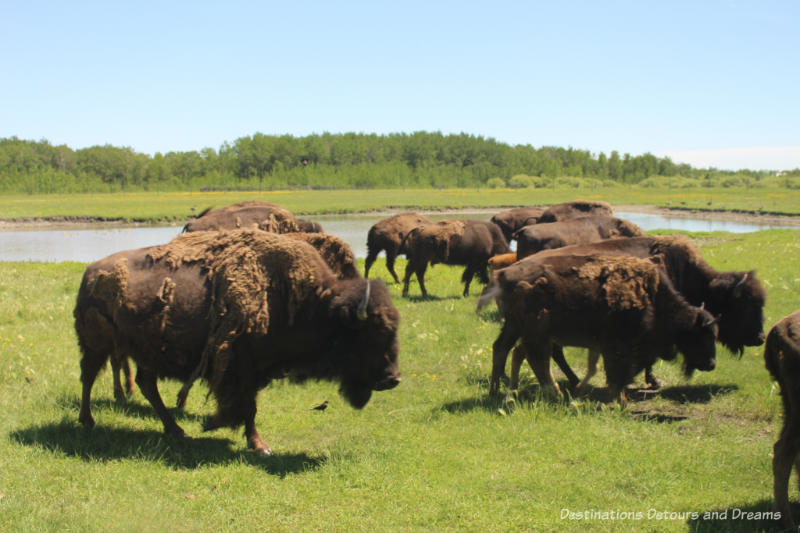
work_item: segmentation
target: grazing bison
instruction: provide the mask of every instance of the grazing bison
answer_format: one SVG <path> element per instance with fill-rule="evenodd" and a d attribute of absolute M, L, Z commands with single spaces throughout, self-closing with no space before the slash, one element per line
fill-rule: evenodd
<path fill-rule="evenodd" d="M 382 283 L 360 279 L 339 280 L 311 245 L 285 236 L 254 230 L 223 232 L 198 232 L 180 235 L 165 245 L 118 253 L 94 263 L 87 270 L 81 284 L 74 313 L 76 330 L 82 354 L 81 379 L 83 386 L 80 420 L 87 428 L 95 425 L 90 408 L 91 390 L 96 377 L 111 352 L 125 353 L 137 363 L 136 382 L 163 422 L 165 433 L 180 436 L 186 435 L 165 407 L 157 388 L 157 378 L 173 378 L 186 382 L 197 376 L 207 380 L 219 410 L 203 424 L 205 430 L 244 424 L 248 448 L 263 454 L 272 453 L 255 428 L 256 393 L 274 379 L 287 377 L 298 382 L 310 378 L 340 381 L 340 393 L 353 407 L 362 408 L 369 400 L 373 391 L 387 390 L 399 384 L 397 330 L 400 317 Z"/>
<path fill-rule="evenodd" d="M 630 237 L 644 235 L 644 231 L 636 225 L 628 221 L 614 217 L 602 215 L 594 215 L 559 222 L 541 223 L 524 227 L 515 234 L 517 241 L 517 252 L 520 259 L 544 250 L 560 248 L 570 245 L 591 243 L 617 237 Z"/>
<path fill-rule="evenodd" d="M 560 391 L 551 374 L 549 362 L 554 346 L 582 346 L 601 352 L 605 358 L 607 379 L 611 396 L 625 403 L 624 388 L 638 372 L 659 358 L 673 359 L 676 347 L 684 356 L 684 366 L 687 377 L 695 370 L 712 370 L 715 365 L 715 344 L 716 328 L 712 315 L 703 309 L 691 306 L 677 293 L 663 270 L 651 261 L 630 257 L 605 257 L 561 255 L 542 260 L 524 260 L 497 272 L 499 307 L 504 319 L 501 331 L 493 346 L 493 364 L 490 392 L 496 395 L 509 351 L 520 338 L 526 357 L 542 387 L 560 395 Z M 516 388 L 518 360 L 512 368 L 511 386 Z"/>
<path fill-rule="evenodd" d="M 562 221 L 586 216 L 597 215 L 613 216 L 613 208 L 609 203 L 601 201 L 593 201 L 577 200 L 558 204 L 552 205 L 543 212 L 539 218 L 538 223 L 542 223 Z"/>
<path fill-rule="evenodd" d="M 472 220 L 448 220 L 433 224 L 417 227 L 408 234 L 403 244 L 409 257 L 404 276 L 403 296 L 407 296 L 411 275 L 415 273 L 423 296 L 428 297 L 424 282 L 424 276 L 428 263 L 432 264 L 440 263 L 466 266 L 461 280 L 465 284 L 463 295 L 468 295 L 471 280 L 476 273 L 483 284 L 488 282 L 487 268 L 489 258 L 495 255 L 509 253 L 509 247 L 498 226 L 491 222 Z"/>
<path fill-rule="evenodd" d="M 367 256 L 365 262 L 365 270 L 364 277 L 368 277 L 370 269 L 381 251 L 385 249 L 386 257 L 386 266 L 396 283 L 400 282 L 394 268 L 395 260 L 398 254 L 406 252 L 401 249 L 401 244 L 410 231 L 418 226 L 432 223 L 427 217 L 414 213 L 402 213 L 380 221 L 370 228 L 367 238 Z"/>
<path fill-rule="evenodd" d="M 537 253 L 535 259 L 546 259 L 553 256 L 573 254 L 582 255 L 651 257 L 658 258 L 676 290 L 692 305 L 705 307 L 718 321 L 718 341 L 733 352 L 741 354 L 745 346 L 758 346 L 764 342 L 763 321 L 763 309 L 766 299 L 766 291 L 753 271 L 718 271 L 705 262 L 696 246 L 689 238 L 682 236 L 643 236 L 631 238 L 614 239 L 583 245 L 578 245 Z M 579 386 L 579 390 L 584 390 L 595 371 L 599 353 L 590 352 L 587 375 Z M 554 358 L 573 386 L 577 385 L 578 379 L 569 368 L 558 349 Z M 646 370 L 646 382 L 656 389 L 660 384 L 649 366 Z"/>
<path fill-rule="evenodd" d="M 489 219 L 500 228 L 504 236 L 508 242 L 512 242 L 514 233 L 520 229 L 526 226 L 537 223 L 544 209 L 535 207 L 520 207 L 500 212 Z"/>
<path fill-rule="evenodd" d="M 259 229 L 275 233 L 282 233 L 302 231 L 294 214 L 282 207 L 271 203 L 256 201 L 248 201 L 213 210 L 208 209 L 204 211 L 195 219 L 188 222 L 183 228 L 183 232 L 232 230 L 237 229 Z"/>
<path fill-rule="evenodd" d="M 767 335 L 764 353 L 766 367 L 774 380 L 779 383 L 783 409 L 783 424 L 779 438 L 774 446 L 773 460 L 774 492 L 774 509 L 781 514 L 780 518 L 784 527 L 793 530 L 795 526 L 790 509 L 788 494 L 788 487 L 793 464 L 800 469 L 798 458 L 800 451 L 800 311 L 796 311 L 780 320 Z"/>

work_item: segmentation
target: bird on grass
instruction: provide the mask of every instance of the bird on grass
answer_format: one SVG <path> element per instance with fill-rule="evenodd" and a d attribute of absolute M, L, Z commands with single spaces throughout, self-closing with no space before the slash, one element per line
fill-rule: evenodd
<path fill-rule="evenodd" d="M 311 410 L 313 410 L 324 411 L 328 406 L 329 402 L 330 401 L 326 400 L 320 404 L 316 406 L 311 408 Z"/>

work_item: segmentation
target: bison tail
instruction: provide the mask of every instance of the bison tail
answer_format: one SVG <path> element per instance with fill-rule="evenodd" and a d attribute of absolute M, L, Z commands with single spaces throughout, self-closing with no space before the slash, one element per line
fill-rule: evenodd
<path fill-rule="evenodd" d="M 476 312 L 480 312 L 484 307 L 499 296 L 502 291 L 499 285 L 495 283 L 489 285 L 484 289 L 479 298 L 476 310 Z"/>

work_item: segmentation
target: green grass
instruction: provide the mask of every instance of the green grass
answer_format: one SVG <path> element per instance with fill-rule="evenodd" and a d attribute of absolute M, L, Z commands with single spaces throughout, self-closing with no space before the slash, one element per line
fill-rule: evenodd
<path fill-rule="evenodd" d="M 276 456 L 262 459 L 246 452 L 241 431 L 201 432 L 202 417 L 214 410 L 201 383 L 193 388 L 186 411 L 175 416 L 193 438 L 182 443 L 162 436 L 160 421 L 138 391 L 127 404 L 114 403 L 109 372 L 99 376 L 92 399 L 97 426 L 89 432 L 77 423 L 80 394 L 78 357 L 71 313 L 84 264 L 0 263 L 0 531 L 504 531 L 758 531 L 772 526 L 759 520 L 732 520 L 734 510 L 768 511 L 771 504 L 771 449 L 780 425 L 780 401 L 763 365 L 762 347 L 748 348 L 740 360 L 719 348 L 718 369 L 684 381 L 676 364 L 658 363 L 654 370 L 668 385 L 656 398 L 634 398 L 626 410 L 588 398 L 557 404 L 537 399 L 537 385 L 528 367 L 523 368 L 520 396 L 512 407 L 487 396 L 492 345 L 500 326 L 492 309 L 475 314 L 475 295 L 461 299 L 460 269 L 438 265 L 428 272 L 430 299 L 420 300 L 418 286 L 412 283 L 410 299 L 401 298 L 399 285 L 389 287 L 402 318 L 400 364 L 405 380 L 394 390 L 376 394 L 362 412 L 347 407 L 332 383 L 275 384 L 260 393 L 257 424 Z M 749 234 L 694 234 L 707 260 L 719 270 L 756 268 L 769 293 L 765 329 L 800 306 L 800 231 L 773 230 Z M 561 519 L 562 510 L 642 513 L 641 520 Z M 579 376 L 585 369 L 585 352 L 572 349 L 566 355 Z M 161 382 L 162 396 L 172 406 L 179 383 Z M 727 513 L 727 519 L 702 520 L 705 512 Z M 309 409 L 326 398 L 331 405 L 324 413 Z M 649 513 L 684 513 L 665 519 L 648 518 Z M 382 261 L 371 272 L 388 281 Z M 592 383 L 602 389 L 602 371 Z"/>
<path fill-rule="evenodd" d="M 588 188 L 527 189 L 371 190 L 321 190 L 245 192 L 190 192 L 30 195 L 0 195 L 0 212 L 4 219 L 23 217 L 87 216 L 140 221 L 182 221 L 210 206 L 219 207 L 246 200 L 259 200 L 277 203 L 299 214 L 345 213 L 381 210 L 388 208 L 417 208 L 421 209 L 534 205 L 547 205 L 581 198 L 607 201 L 615 205 L 651 205 L 692 209 L 737 210 L 800 215 L 800 189 L 737 188 L 657 189 L 632 186 L 613 186 L 594 189 Z"/>

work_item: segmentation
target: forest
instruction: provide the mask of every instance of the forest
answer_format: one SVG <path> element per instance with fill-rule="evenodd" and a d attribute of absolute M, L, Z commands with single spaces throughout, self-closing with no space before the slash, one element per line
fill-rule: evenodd
<path fill-rule="evenodd" d="M 224 143 L 218 150 L 209 147 L 194 151 L 143 154 L 130 148 L 107 145 L 76 149 L 42 140 L 23 140 L 16 137 L 0 138 L 0 193 L 54 194 L 59 193 L 137 191 L 316 189 L 538 187 L 633 184 L 647 187 L 742 186 L 746 187 L 771 186 L 797 187 L 800 169 L 781 173 L 749 170 L 729 171 L 695 168 L 647 153 L 641 155 L 592 153 L 586 150 L 548 146 L 510 145 L 488 138 L 463 133 L 445 135 L 439 132 L 415 132 L 383 135 L 358 133 L 331 134 L 327 133 L 304 136 L 255 134 Z"/>

